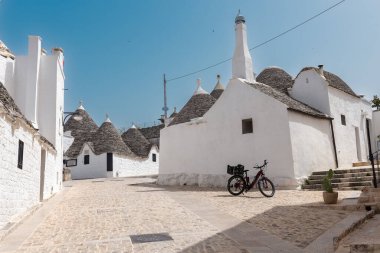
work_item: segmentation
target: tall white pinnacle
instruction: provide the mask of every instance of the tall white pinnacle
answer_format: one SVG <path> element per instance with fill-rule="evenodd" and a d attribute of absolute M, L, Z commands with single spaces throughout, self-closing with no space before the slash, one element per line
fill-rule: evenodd
<path fill-rule="evenodd" d="M 240 16 L 240 10 L 235 20 L 235 36 L 236 42 L 235 49 L 232 61 L 232 78 L 240 78 L 245 79 L 250 82 L 255 82 L 255 78 L 253 74 L 253 65 L 247 42 L 247 34 L 246 29 L 245 20 L 244 16 Z"/>

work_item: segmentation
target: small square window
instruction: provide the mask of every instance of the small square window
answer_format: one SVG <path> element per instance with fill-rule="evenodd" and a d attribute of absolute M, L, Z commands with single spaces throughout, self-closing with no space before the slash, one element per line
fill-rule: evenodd
<path fill-rule="evenodd" d="M 152 154 L 152 161 L 154 162 L 158 161 L 157 160 L 156 154 Z"/>
<path fill-rule="evenodd" d="M 90 163 L 90 156 L 88 155 L 84 155 L 84 163 L 85 165 Z"/>
<path fill-rule="evenodd" d="M 342 125 L 346 125 L 346 120 L 345 115 L 341 115 L 341 123 Z"/>
<path fill-rule="evenodd" d="M 242 122 L 242 134 L 253 133 L 253 125 L 252 118 L 248 119 L 243 119 Z"/>

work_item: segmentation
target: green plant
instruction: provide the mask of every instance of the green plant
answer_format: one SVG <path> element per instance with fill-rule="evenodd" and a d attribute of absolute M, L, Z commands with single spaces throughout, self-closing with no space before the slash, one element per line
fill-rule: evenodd
<path fill-rule="evenodd" d="M 371 99 L 372 105 L 373 106 L 371 107 L 376 108 L 376 110 L 379 110 L 380 108 L 380 98 L 376 95 L 375 94 L 372 101 Z"/>
<path fill-rule="evenodd" d="M 332 183 L 332 179 L 334 175 L 334 173 L 332 169 L 330 169 L 325 177 L 324 176 L 323 183 L 323 189 L 327 192 L 331 193 L 333 192 Z"/>

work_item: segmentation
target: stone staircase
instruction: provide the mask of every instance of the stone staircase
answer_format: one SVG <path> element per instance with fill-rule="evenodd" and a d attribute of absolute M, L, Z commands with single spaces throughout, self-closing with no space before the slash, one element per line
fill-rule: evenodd
<path fill-rule="evenodd" d="M 367 186 L 372 186 L 372 167 L 365 167 L 367 168 L 344 169 L 338 170 L 334 170 L 334 176 L 332 180 L 332 185 L 335 190 L 360 190 Z M 318 172 L 313 172 L 311 176 L 306 180 L 302 186 L 302 189 L 309 190 L 323 190 L 322 187 L 323 178 L 327 175 L 327 171 L 316 171 Z M 375 168 L 378 184 L 380 186 L 379 178 L 380 174 L 380 170 L 377 168 Z"/>

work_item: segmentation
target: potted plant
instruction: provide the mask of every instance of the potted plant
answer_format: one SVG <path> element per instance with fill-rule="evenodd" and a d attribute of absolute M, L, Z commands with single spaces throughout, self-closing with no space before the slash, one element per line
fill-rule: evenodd
<path fill-rule="evenodd" d="M 337 202 L 338 196 L 338 192 L 334 192 L 332 186 L 332 179 L 334 175 L 334 173 L 332 169 L 330 169 L 327 174 L 325 178 L 323 180 L 323 189 L 325 190 L 323 193 L 324 204 L 336 204 Z"/>

